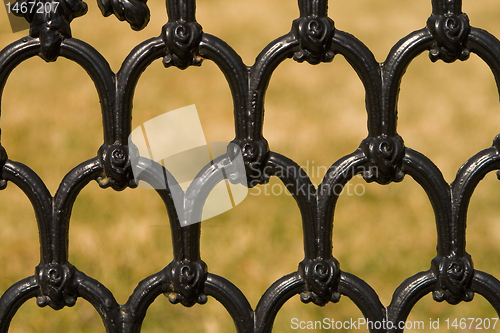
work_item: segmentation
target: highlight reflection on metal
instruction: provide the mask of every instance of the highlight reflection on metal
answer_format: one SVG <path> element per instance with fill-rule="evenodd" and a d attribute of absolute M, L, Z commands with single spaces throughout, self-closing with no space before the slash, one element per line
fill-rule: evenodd
<path fill-rule="evenodd" d="M 343 295 L 349 297 L 370 322 L 400 322 L 407 318 L 413 306 L 427 294 L 432 293 L 434 300 L 455 304 L 471 300 L 478 292 L 500 313 L 500 281 L 487 273 L 474 269 L 472 259 L 466 250 L 466 219 L 468 204 L 475 188 L 487 173 L 500 169 L 500 135 L 493 139 L 493 144 L 470 158 L 457 173 L 455 182 L 448 184 L 435 164 L 424 155 L 406 146 L 397 131 L 397 102 L 402 75 L 413 59 L 426 50 L 432 61 L 464 61 L 474 52 L 491 68 L 498 84 L 500 77 L 500 41 L 488 32 L 471 26 L 459 0 L 432 0 L 432 13 L 421 30 L 412 32 L 393 46 L 384 62 L 378 63 L 369 49 L 355 37 L 334 27 L 334 21 L 327 15 L 327 0 L 297 0 L 301 16 L 293 21 L 290 33 L 276 39 L 263 49 L 252 66 L 246 66 L 239 55 L 227 43 L 205 32 L 195 18 L 195 0 L 166 0 L 168 22 L 163 26 L 160 37 L 146 40 L 131 51 L 117 73 L 112 72 L 106 60 L 96 49 L 72 36 L 70 26 L 72 20 L 87 13 L 87 6 L 82 0 L 59 0 L 58 10 L 47 15 L 23 15 L 30 24 L 30 35 L 5 47 L 0 53 L 0 86 L 2 90 L 11 71 L 28 58 L 39 56 L 48 61 L 56 61 L 60 55 L 81 65 L 94 82 L 101 101 L 104 141 L 96 157 L 83 162 L 68 173 L 53 198 L 37 174 L 25 165 L 7 158 L 6 147 L 0 146 L 1 188 L 10 182 L 22 189 L 34 206 L 40 237 L 41 260 L 34 274 L 14 284 L 0 299 L 0 332 L 6 332 L 18 308 L 30 298 L 36 297 L 38 305 L 58 309 L 75 304 L 77 298 L 83 298 L 92 304 L 99 313 L 108 332 L 138 332 L 150 304 L 161 294 L 168 294 L 171 302 L 188 306 L 205 303 L 209 295 L 222 304 L 231 316 L 238 332 L 270 332 L 276 315 L 284 303 L 297 294 L 303 302 L 312 302 L 320 306 L 337 301 Z M 137 159 L 137 150 L 128 146 L 131 126 L 133 92 L 140 75 L 154 60 L 160 58 L 166 67 L 175 66 L 182 69 L 210 60 L 216 63 L 227 79 L 234 101 L 235 137 L 226 153 L 216 159 L 195 179 L 197 192 L 209 191 L 216 179 L 229 178 L 232 184 L 245 183 L 250 187 L 266 183 L 272 175 L 278 177 L 293 195 L 302 216 L 304 256 L 297 269 L 274 282 L 263 295 L 256 309 L 252 309 L 244 294 L 228 280 L 209 272 L 200 255 L 200 223 L 192 223 L 201 216 L 197 204 L 192 205 L 179 186 L 168 186 L 157 189 L 168 210 L 173 243 L 173 259 L 164 269 L 140 282 L 126 304 L 120 305 L 104 285 L 81 272 L 68 261 L 68 233 L 71 210 L 80 190 L 93 180 L 116 190 L 137 186 L 133 168 L 139 180 L 153 184 L 165 184 L 165 174 L 152 166 L 151 159 Z M 385 307 L 372 287 L 358 277 L 340 269 L 340 264 L 332 255 L 333 218 L 338 197 L 337 193 L 328 190 L 339 184 L 344 185 L 356 174 L 362 174 L 365 180 L 383 185 L 402 180 L 409 174 L 426 192 L 434 210 L 437 229 L 437 252 L 427 271 L 419 272 L 408 278 L 395 290 L 391 304 Z M 286 59 L 313 64 L 332 61 L 337 54 L 343 55 L 359 75 L 366 91 L 367 137 L 361 139 L 358 149 L 334 162 L 320 185 L 315 189 L 308 176 L 294 161 L 271 150 L 263 135 L 264 97 L 273 71 Z M 136 30 L 144 28 L 149 21 L 149 8 L 142 0 L 97 0 L 104 16 L 113 14 Z M 241 173 L 227 170 L 241 155 L 247 179 L 240 179 Z M 182 209 L 176 209 L 175 196 L 184 197 Z M 399 333 L 398 327 L 386 330 Z M 386 331 L 374 328 L 372 332 Z"/>

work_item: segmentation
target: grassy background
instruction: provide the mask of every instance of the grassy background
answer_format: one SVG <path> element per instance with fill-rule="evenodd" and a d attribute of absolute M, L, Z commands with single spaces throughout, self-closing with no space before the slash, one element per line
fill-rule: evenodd
<path fill-rule="evenodd" d="M 63 176 L 80 162 L 95 156 L 102 141 L 102 128 L 98 96 L 89 77 L 79 66 L 63 58 L 49 65 L 36 57 L 16 68 L 6 84 L 2 101 L 2 142 L 11 159 L 23 162 L 36 171 L 54 194 Z M 500 123 L 496 85 L 489 69 L 475 54 L 465 63 L 431 63 L 425 53 L 412 63 L 403 79 L 399 104 L 399 131 L 407 146 L 424 153 L 440 167 L 447 181 L 452 181 L 458 168 L 473 154 L 490 146 Z M 332 63 L 313 66 L 286 61 L 274 73 L 266 99 L 265 134 L 271 149 L 293 159 L 316 173 L 312 178 L 317 185 L 323 177 L 317 171 L 353 151 L 367 134 L 363 87 L 353 70 L 339 55 Z M 385 186 L 366 184 L 356 177 L 352 182 L 365 185 L 363 196 L 340 196 L 335 217 L 334 252 L 343 270 L 363 277 L 377 292 L 385 306 L 389 304 L 393 292 L 404 279 L 430 267 L 430 261 L 435 256 L 436 234 L 433 214 L 425 192 L 408 176 L 402 183 Z M 113 292 L 119 303 L 125 303 L 139 280 L 160 270 L 173 259 L 167 215 L 161 201 L 152 191 L 137 189 L 120 192 L 100 189 L 95 182 L 82 191 L 75 204 L 70 227 L 70 261 L 82 271 L 100 281 Z M 245 201 L 234 209 L 202 223 L 202 256 L 211 272 L 227 278 L 240 288 L 254 307 L 265 290 L 278 278 L 295 270 L 303 257 L 300 215 L 294 201 L 286 194 L 265 196 L 280 183 L 273 179 L 270 184 L 253 190 Z M 186 105 L 196 104 L 207 141 L 230 141 L 234 136 L 231 96 L 223 75 L 212 62 L 206 61 L 201 68 L 164 69 L 159 59 L 147 69 L 138 84 L 134 102 L 134 128 L 153 117 Z M 288 32 L 298 13 L 296 1 L 241 1 L 205 0 L 198 3 L 197 17 L 206 32 L 225 39 L 250 66 L 259 52 L 273 39 Z M 360 0 L 350 2 L 330 1 L 330 14 L 338 29 L 350 32 L 364 42 L 381 62 L 395 43 L 410 32 L 423 27 L 430 13 L 430 1 Z M 32 274 L 39 261 L 36 224 L 30 203 L 12 183 L 0 195 L 1 226 L 0 231 L 0 293 L 19 280 Z M 163 1 L 150 1 L 151 21 L 145 31 L 135 32 L 114 17 L 102 18 L 95 2 L 88 2 L 90 12 L 72 23 L 73 36 L 85 41 L 101 52 L 115 72 L 133 47 L 148 38 L 159 35 L 166 18 Z M 500 255 L 500 213 L 498 181 L 491 173 L 479 185 L 471 201 L 468 218 L 467 247 L 478 269 L 500 277 L 500 269 L 496 263 Z M 213 298 L 205 305 L 186 309 L 160 296 L 150 308 L 142 332 L 234 332 L 231 318 Z M 12 322 L 11 332 L 104 332 L 100 318 L 89 304 L 80 298 L 75 307 L 56 311 L 47 308 L 39 309 L 33 299 L 22 306 Z M 330 304 L 322 308 L 302 304 L 296 296 L 284 305 L 275 322 L 275 332 L 291 332 L 290 319 L 319 320 L 326 317 L 344 321 L 362 316 L 346 296 L 337 304 Z M 479 295 L 470 303 L 453 306 L 433 302 L 430 294 L 416 305 L 409 319 L 428 322 L 429 318 L 493 317 L 496 313 Z M 500 2 L 493 0 L 469 1 L 463 5 L 473 24 L 500 37 Z M 28 32 L 9 33 L 5 13 L 0 11 L 0 46 L 4 47 Z"/>

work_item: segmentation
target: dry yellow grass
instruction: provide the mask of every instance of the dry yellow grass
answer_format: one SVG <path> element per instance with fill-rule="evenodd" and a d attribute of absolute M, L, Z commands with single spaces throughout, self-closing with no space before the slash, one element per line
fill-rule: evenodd
<path fill-rule="evenodd" d="M 98 98 L 91 81 L 79 66 L 64 59 L 50 65 L 37 58 L 27 61 L 14 71 L 5 88 L 2 103 L 2 142 L 11 159 L 26 163 L 39 174 L 53 194 L 64 175 L 80 162 L 95 156 L 102 141 L 101 119 Z M 471 156 L 490 145 L 500 126 L 498 97 L 493 76 L 487 66 L 476 56 L 464 63 L 431 63 L 425 53 L 411 64 L 403 80 L 399 105 L 399 131 L 407 146 L 426 154 L 440 167 L 447 181 L 451 182 L 458 168 Z M 363 86 L 344 58 L 338 56 L 332 63 L 313 66 L 286 61 L 274 73 L 266 99 L 265 134 L 271 149 L 295 160 L 300 165 L 328 166 L 355 149 L 367 134 Z M 340 261 L 342 269 L 362 277 L 377 291 L 384 305 L 388 305 L 394 290 L 405 278 L 428 268 L 435 254 L 436 234 L 432 210 L 424 191 L 408 176 L 402 183 L 386 186 L 367 184 L 364 196 L 340 197 L 335 218 L 334 254 Z M 82 191 L 74 207 L 70 231 L 70 261 L 82 271 L 100 281 L 114 293 L 119 303 L 125 303 L 139 280 L 160 270 L 173 259 L 167 215 L 161 201 L 153 192 L 143 189 L 127 190 L 117 193 L 93 183 Z M 254 189 L 251 195 L 235 209 L 202 224 L 202 256 L 211 272 L 227 278 L 241 289 L 254 308 L 262 294 L 276 279 L 295 270 L 303 257 L 301 224 L 298 209 L 290 196 L 258 196 Z M 208 141 L 230 141 L 234 135 L 231 97 L 227 84 L 215 65 L 207 61 L 200 68 L 166 69 L 157 60 L 143 75 L 137 87 L 134 103 L 134 127 L 153 117 L 186 105 L 196 104 Z M 225 39 L 250 66 L 262 48 L 275 38 L 288 32 L 293 19 L 298 16 L 296 1 L 241 1 L 199 0 L 197 17 L 206 32 Z M 330 14 L 338 29 L 354 34 L 373 51 L 378 61 L 383 61 L 393 44 L 410 32 L 424 26 L 430 11 L 430 1 L 360 0 L 356 1 L 330 1 Z M 32 274 L 39 260 L 36 224 L 30 203 L 11 183 L 0 195 L 0 292 L 4 292 L 12 283 Z M 159 35 L 166 18 L 163 1 L 148 3 L 152 12 L 151 21 L 145 31 L 135 32 L 114 17 L 102 18 L 95 2 L 88 2 L 90 12 L 72 23 L 73 36 L 85 41 L 102 53 L 115 72 L 133 47 L 148 38 Z M 500 213 L 498 179 L 489 174 L 478 188 L 471 201 L 468 223 L 468 248 L 478 269 L 500 276 L 497 260 L 500 255 Z M 165 298 L 159 298 L 151 307 L 144 324 L 144 332 L 234 332 L 230 317 L 215 300 L 189 309 L 169 304 Z M 82 299 L 75 307 L 56 312 L 50 309 L 39 309 L 31 299 L 13 319 L 12 332 L 96 332 L 104 332 L 98 314 Z M 323 308 L 302 304 L 297 297 L 286 304 L 277 317 L 275 332 L 290 332 L 290 319 L 357 318 L 362 315 L 347 298 Z M 433 302 L 429 295 L 414 308 L 409 320 L 425 320 L 429 318 L 492 317 L 496 314 L 479 296 L 471 303 L 454 307 Z M 473 24 L 500 37 L 500 2 L 493 0 L 469 1 L 463 5 Z M 13 34 L 4 32 L 0 37 L 0 48 L 20 38 L 27 32 Z M 314 175 L 313 182 L 319 183 L 323 175 Z M 279 182 L 273 179 L 268 189 Z"/>

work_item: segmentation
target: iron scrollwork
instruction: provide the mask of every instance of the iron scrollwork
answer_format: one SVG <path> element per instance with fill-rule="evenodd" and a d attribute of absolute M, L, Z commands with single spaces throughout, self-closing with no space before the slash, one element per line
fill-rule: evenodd
<path fill-rule="evenodd" d="M 42 11 L 39 11 L 37 7 L 32 5 L 38 2 L 27 0 L 18 0 L 17 3 L 20 8 L 26 8 L 26 11 L 18 11 L 13 14 L 24 17 L 30 24 L 30 36 L 34 38 L 39 38 L 41 46 L 41 57 L 47 61 L 55 61 L 60 53 L 60 45 L 65 38 L 72 38 L 70 24 L 74 18 L 82 16 L 87 13 L 88 7 L 84 1 L 80 0 L 63 0 L 39 1 L 44 5 Z M 50 4 L 48 10 L 46 10 L 45 4 Z"/>
<path fill-rule="evenodd" d="M 71 306 L 75 305 L 78 295 L 78 286 L 74 278 L 75 268 L 71 264 L 67 263 L 62 265 L 58 264 L 40 264 L 36 269 L 36 275 L 37 281 L 40 287 L 40 294 L 37 298 L 37 304 L 42 307 L 47 305 L 56 310 L 62 309 L 65 306 Z"/>
<path fill-rule="evenodd" d="M 99 313 L 108 332 L 139 332 L 150 303 L 163 293 L 172 302 L 189 307 L 207 302 L 209 296 L 220 302 L 232 316 L 238 332 L 271 333 L 275 317 L 285 302 L 295 296 L 320 306 L 339 301 L 341 294 L 349 297 L 369 320 L 405 321 L 413 306 L 424 296 L 431 293 L 436 301 L 454 304 L 472 300 L 475 293 L 482 294 L 500 314 L 500 284 L 496 278 L 475 269 L 465 246 L 465 223 L 469 201 L 475 187 L 489 171 L 500 170 L 500 135 L 495 138 L 492 146 L 471 157 L 458 172 L 454 182 L 448 185 L 437 166 L 424 155 L 406 146 L 397 129 L 397 102 L 402 76 L 412 60 L 422 52 L 429 50 L 431 61 L 465 61 L 473 51 L 488 63 L 499 83 L 500 73 L 500 42 L 487 32 L 470 26 L 468 16 L 462 12 L 462 0 L 432 0 L 432 13 L 425 26 L 401 39 L 393 48 L 384 63 L 378 63 L 370 49 L 353 36 L 337 29 L 328 14 L 328 0 L 298 0 L 300 16 L 292 21 L 292 31 L 270 43 L 257 57 L 254 66 L 247 66 L 234 49 L 222 40 L 203 31 L 195 16 L 196 0 L 166 0 L 168 21 L 164 24 L 159 37 L 144 41 L 131 52 L 117 73 L 112 72 L 106 60 L 92 47 L 72 37 L 70 25 L 73 19 L 86 14 L 87 4 L 80 0 L 52 0 L 58 4 L 54 11 L 20 13 L 30 24 L 30 35 L 0 50 L 0 94 L 12 69 L 28 58 L 39 55 L 46 61 L 55 61 L 62 55 L 82 65 L 94 81 L 100 98 L 103 117 L 104 140 L 95 157 L 76 166 L 64 178 L 54 197 L 35 172 L 21 163 L 8 159 L 5 147 L 0 144 L 0 190 L 10 182 L 21 188 L 33 204 L 40 234 L 41 260 L 33 275 L 16 283 L 0 297 L 0 332 L 7 332 L 11 320 L 20 306 L 30 298 L 36 298 L 39 306 L 49 306 L 56 310 L 73 305 L 80 296 L 91 303 Z M 168 212 L 173 242 L 173 260 L 163 269 L 140 282 L 126 304 L 118 304 L 110 291 L 99 282 L 85 275 L 68 262 L 69 224 L 73 204 L 81 190 L 92 180 L 118 191 L 136 187 L 126 140 L 131 130 L 133 93 L 140 75 L 155 59 L 162 59 L 165 67 L 185 68 L 200 65 L 205 58 L 216 63 L 228 81 L 234 101 L 235 137 L 227 153 L 230 161 L 241 152 L 247 176 L 229 178 L 232 184 L 246 184 L 251 187 L 266 183 L 275 175 L 291 190 L 302 217 L 304 255 L 296 271 L 289 272 L 269 286 L 256 308 L 252 308 L 244 294 L 229 281 L 210 272 L 200 254 L 201 222 L 181 227 L 169 187 L 157 190 Z M 362 279 L 340 269 L 340 263 L 332 255 L 333 220 L 338 197 L 331 189 L 345 184 L 356 174 L 362 174 L 366 182 L 376 182 L 382 185 L 400 181 L 408 174 L 425 190 L 433 207 L 437 225 L 437 254 L 427 271 L 418 272 L 404 281 L 394 293 L 392 303 L 384 307 L 375 291 Z M 332 61 L 336 54 L 343 55 L 359 75 L 365 88 L 368 119 L 368 134 L 354 152 L 335 160 L 318 189 L 296 162 L 272 150 L 263 134 L 265 94 L 274 70 L 288 58 L 314 65 Z M 97 0 L 103 16 L 113 15 L 129 22 L 133 30 L 140 30 L 149 23 L 150 14 L 145 0 Z M 17 0 L 18 5 L 27 4 L 29 0 Z M 158 180 L 145 172 L 143 177 Z"/>
<path fill-rule="evenodd" d="M 103 16 L 107 17 L 113 13 L 120 21 L 126 20 L 130 25 L 132 29 L 138 31 L 146 27 L 150 19 L 150 12 L 145 0 L 98 0 L 97 2 Z"/>
<path fill-rule="evenodd" d="M 458 59 L 462 61 L 467 60 L 470 55 L 470 51 L 467 46 L 467 39 L 471 29 L 468 16 L 461 12 L 461 1 L 443 1 L 435 1 L 433 14 L 428 20 L 427 25 L 435 39 L 435 43 L 430 51 L 430 60 L 435 61 L 441 59 L 446 62 L 453 62 Z"/>
<path fill-rule="evenodd" d="M 162 37 L 166 45 L 167 51 L 163 59 L 163 63 L 165 67 L 175 66 L 181 69 L 185 69 L 191 65 L 200 66 L 203 60 L 200 56 L 196 54 L 196 48 L 201 40 L 202 28 L 197 22 L 168 22 L 163 28 L 162 33 Z"/>
<path fill-rule="evenodd" d="M 453 256 L 444 258 L 440 257 L 435 258 L 432 262 L 432 268 L 434 273 L 438 278 L 437 288 L 433 292 L 433 299 L 439 302 L 446 300 L 449 304 L 457 304 L 463 301 L 469 302 L 473 299 L 474 293 L 471 289 L 471 285 L 473 274 L 473 265 L 470 255 L 467 254 L 461 257 Z"/>
<path fill-rule="evenodd" d="M 296 19 L 293 23 L 293 31 L 295 35 L 300 42 L 300 46 L 293 56 L 293 59 L 299 62 L 306 61 L 311 64 L 317 64 L 321 62 L 329 62 L 333 60 L 335 53 L 330 48 L 331 42 L 334 32 L 334 21 L 327 17 L 322 17 L 320 18 L 302 18 Z"/>
<path fill-rule="evenodd" d="M 110 186 L 116 190 L 122 190 L 129 186 L 130 188 L 138 187 L 134 180 L 130 159 L 128 147 L 121 145 L 104 145 L 99 149 L 99 154 L 101 162 L 104 167 L 103 175 L 98 180 L 99 185 L 105 188 Z"/>
<path fill-rule="evenodd" d="M 404 173 L 401 169 L 402 160 L 405 152 L 403 139 L 399 135 L 397 136 L 390 137 L 383 135 L 375 138 L 369 137 L 364 140 L 360 146 L 369 160 L 369 164 L 366 170 L 363 174 L 364 179 L 368 182 L 376 181 L 380 184 L 387 184 L 393 181 L 397 182 L 402 181 L 404 177 Z"/>
<path fill-rule="evenodd" d="M 299 273 L 305 281 L 306 291 L 301 293 L 301 298 L 302 302 L 307 303 L 312 302 L 317 305 L 324 306 L 330 301 L 334 303 L 338 302 L 341 296 L 338 291 L 338 287 L 340 280 L 339 262 L 333 258 L 328 259 L 330 260 L 304 260 L 299 265 Z"/>
<path fill-rule="evenodd" d="M 166 267 L 167 275 L 169 274 L 173 289 L 166 293 L 165 294 L 171 303 L 175 304 L 180 303 L 185 306 L 190 307 L 197 303 L 204 304 L 207 302 L 207 295 L 203 292 L 203 287 L 207 277 L 207 265 L 202 261 L 192 262 L 188 260 L 184 260 L 180 262 L 174 261 Z"/>

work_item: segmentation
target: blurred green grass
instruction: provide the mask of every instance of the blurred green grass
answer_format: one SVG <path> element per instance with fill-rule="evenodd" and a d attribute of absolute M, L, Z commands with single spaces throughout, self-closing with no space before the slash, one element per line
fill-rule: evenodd
<path fill-rule="evenodd" d="M 79 66 L 63 58 L 49 65 L 37 58 L 28 61 L 15 70 L 7 82 L 2 101 L 2 142 L 11 159 L 23 162 L 36 170 L 53 194 L 64 175 L 80 162 L 95 156 L 103 138 L 99 102 L 92 82 Z M 500 124 L 497 89 L 489 68 L 474 54 L 466 63 L 431 63 L 424 53 L 410 65 L 401 87 L 398 130 L 406 145 L 427 155 L 440 167 L 447 181 L 451 182 L 458 168 L 475 153 L 490 146 Z M 356 177 L 352 182 L 365 185 L 366 192 L 361 196 L 340 196 L 335 216 L 334 253 L 343 270 L 364 278 L 377 292 L 385 306 L 389 304 L 393 292 L 404 279 L 428 268 L 435 254 L 436 232 L 432 210 L 424 192 L 409 176 L 401 183 L 388 185 L 366 184 Z M 286 61 L 273 74 L 267 96 L 264 132 L 272 150 L 294 159 L 300 165 L 329 166 L 341 157 L 353 151 L 367 134 L 363 86 L 350 66 L 340 55 L 332 63 L 313 66 Z M 141 188 L 117 193 L 110 189 L 102 190 L 93 182 L 81 192 L 73 210 L 70 232 L 70 261 L 82 271 L 101 282 L 113 292 L 119 303 L 124 303 L 140 280 L 160 270 L 173 259 L 166 209 L 155 193 Z M 212 273 L 225 277 L 241 289 L 254 308 L 263 293 L 275 280 L 295 270 L 303 257 L 301 221 L 297 207 L 289 195 L 264 196 L 265 188 L 254 189 L 245 201 L 234 209 L 202 223 L 202 256 Z M 159 59 L 146 70 L 138 84 L 134 100 L 133 127 L 153 117 L 186 105 L 196 104 L 207 141 L 230 141 L 234 136 L 231 96 L 223 75 L 212 62 L 205 61 L 201 68 L 164 69 Z M 251 65 L 259 52 L 273 39 L 288 32 L 298 13 L 295 1 L 242 1 L 198 0 L 197 17 L 206 32 L 222 38 L 240 54 L 247 65 Z M 338 29 L 354 34 L 372 50 L 378 61 L 383 61 L 392 46 L 409 32 L 423 27 L 430 13 L 430 2 L 382 1 L 359 0 L 350 2 L 330 1 L 330 14 Z M 39 260 L 36 224 L 30 203 L 16 187 L 11 184 L 0 195 L 1 228 L 0 235 L 0 293 L 19 280 L 32 274 Z M 102 53 L 115 72 L 133 47 L 148 38 L 159 35 L 166 18 L 164 2 L 149 2 L 153 18 L 144 31 L 135 32 L 114 17 L 102 18 L 95 2 L 88 2 L 90 12 L 72 23 L 73 36 L 85 41 Z M 477 269 L 500 277 L 497 261 L 500 255 L 500 215 L 498 180 L 491 173 L 478 185 L 469 209 L 467 244 Z M 235 332 L 231 318 L 215 300 L 187 309 L 159 297 L 150 308 L 142 332 Z M 100 318 L 90 305 L 80 298 L 75 307 L 57 311 L 37 308 L 34 299 L 22 306 L 12 323 L 11 332 L 104 332 Z M 310 320 L 359 318 L 361 314 L 345 296 L 339 304 L 330 304 L 322 308 L 302 304 L 296 296 L 284 305 L 275 322 L 275 332 L 291 332 L 290 319 Z M 433 302 L 429 295 L 417 304 L 409 319 L 428 322 L 428 318 L 493 317 L 496 312 L 478 295 L 471 303 L 452 306 Z M 473 26 L 481 27 L 500 37 L 500 2 L 492 0 L 463 2 Z M 20 38 L 24 33 L 0 33 L 0 48 Z M 274 178 L 267 187 L 267 192 L 279 183 Z M 317 185 L 323 176 L 317 174 L 312 179 Z"/>

